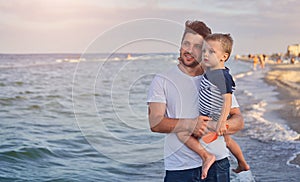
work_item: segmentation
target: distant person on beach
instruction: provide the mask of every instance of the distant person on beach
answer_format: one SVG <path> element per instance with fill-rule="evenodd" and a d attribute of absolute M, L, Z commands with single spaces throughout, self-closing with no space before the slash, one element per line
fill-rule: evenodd
<path fill-rule="evenodd" d="M 259 58 L 260 68 L 263 69 L 265 68 L 265 57 L 261 54 L 260 56 L 259 54 L 258 60 Z"/>
<path fill-rule="evenodd" d="M 206 37 L 202 50 L 202 64 L 206 71 L 201 80 L 200 86 L 199 97 L 200 108 L 199 109 L 201 115 L 208 116 L 217 122 L 215 131 L 218 135 L 224 135 L 225 139 L 227 147 L 229 148 L 231 152 L 238 160 L 238 167 L 233 170 L 237 173 L 251 169 L 244 158 L 241 148 L 229 135 L 225 135 L 227 128 L 226 127 L 226 122 L 231 106 L 232 98 L 232 94 L 235 89 L 235 84 L 229 72 L 229 69 L 225 67 L 225 63 L 229 58 L 232 50 L 233 40 L 229 34 L 211 34 Z M 203 165 L 209 167 L 215 161 L 215 156 L 207 151 L 206 151 L 197 138 L 191 137 L 189 132 L 178 132 L 177 135 L 181 142 L 185 143 L 190 148 L 198 154 L 199 154 L 203 161 Z M 206 178 L 206 173 L 202 173 L 201 179 Z"/>
<path fill-rule="evenodd" d="M 189 132 L 190 137 L 202 137 L 213 122 L 208 122 L 212 119 L 206 116 L 199 116 L 198 101 L 199 86 L 204 71 L 200 64 L 202 55 L 202 48 L 203 40 L 207 35 L 211 34 L 211 30 L 202 21 L 186 21 L 185 28 L 182 39 L 180 51 L 179 64 L 164 72 L 155 76 L 150 86 L 147 100 L 148 104 L 148 111 L 150 127 L 153 132 L 166 133 L 164 151 L 164 162 L 166 171 L 164 181 L 167 182 L 182 182 L 201 181 L 202 172 L 208 171 L 205 181 L 211 181 L 215 182 L 222 181 L 230 181 L 229 162 L 228 157 L 230 156 L 223 136 L 218 137 L 218 139 L 206 146 L 206 150 L 210 153 L 215 156 L 216 160 L 209 168 L 206 166 L 201 167 L 202 163 L 200 156 L 185 145 L 179 140 L 176 133 L 181 132 Z M 243 118 L 236 100 L 233 94 L 232 101 L 232 106 L 230 110 L 231 117 L 225 122 L 229 126 L 225 134 L 233 134 L 242 129 L 244 125 Z"/>
<path fill-rule="evenodd" d="M 257 65 L 259 61 L 259 59 L 257 55 L 254 55 L 253 58 L 253 70 L 256 70 L 257 69 Z"/>
<path fill-rule="evenodd" d="M 290 60 L 290 63 L 293 64 L 295 63 L 295 58 L 293 56 Z"/>
<path fill-rule="evenodd" d="M 276 62 L 277 64 L 281 64 L 282 62 L 281 58 L 278 58 Z"/>

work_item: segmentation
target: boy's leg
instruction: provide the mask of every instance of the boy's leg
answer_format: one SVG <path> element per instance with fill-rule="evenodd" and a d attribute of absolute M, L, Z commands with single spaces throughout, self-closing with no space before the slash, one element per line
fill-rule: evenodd
<path fill-rule="evenodd" d="M 206 178 L 208 170 L 209 170 L 210 166 L 214 163 L 215 159 L 215 156 L 206 151 L 205 149 L 200 143 L 198 139 L 192 136 L 187 132 L 180 132 L 176 134 L 178 135 L 177 136 L 182 143 L 183 143 L 188 147 L 195 152 L 201 157 L 202 161 L 202 172 L 201 179 L 202 179 Z"/>
<path fill-rule="evenodd" d="M 235 157 L 237 159 L 238 163 L 238 167 L 235 169 L 232 170 L 237 173 L 244 171 L 246 171 L 250 170 L 250 166 L 247 163 L 244 157 L 241 149 L 237 143 L 229 136 L 231 135 L 226 135 L 224 136 L 226 143 L 227 147 Z"/>

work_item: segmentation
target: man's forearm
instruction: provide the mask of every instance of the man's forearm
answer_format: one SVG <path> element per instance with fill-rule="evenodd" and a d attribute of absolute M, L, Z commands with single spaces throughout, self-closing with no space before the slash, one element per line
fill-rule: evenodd
<path fill-rule="evenodd" d="M 244 120 L 242 115 L 239 109 L 240 108 L 234 108 L 233 110 L 232 108 L 231 117 L 227 120 L 226 124 L 228 124 L 228 126 L 229 126 L 227 131 L 226 134 L 234 134 L 239 131 L 243 129 L 244 127 Z"/>
<path fill-rule="evenodd" d="M 194 136 L 199 137 L 203 135 L 204 134 L 207 127 L 207 123 L 210 119 L 208 117 L 204 116 L 199 116 L 193 119 L 176 119 L 165 117 L 166 107 L 166 105 L 162 103 L 150 103 L 148 109 L 148 115 L 150 127 L 152 132 L 167 133 L 175 133 L 184 131 L 185 132 L 187 131 L 194 135 Z"/>
<path fill-rule="evenodd" d="M 177 119 L 164 117 L 162 118 L 156 118 L 156 121 L 152 121 L 151 123 L 155 123 L 155 124 L 151 126 L 151 131 L 155 132 L 164 133 L 175 133 L 185 131 L 190 131 L 190 133 L 193 129 L 194 128 L 193 125 L 196 125 L 195 119 Z"/>

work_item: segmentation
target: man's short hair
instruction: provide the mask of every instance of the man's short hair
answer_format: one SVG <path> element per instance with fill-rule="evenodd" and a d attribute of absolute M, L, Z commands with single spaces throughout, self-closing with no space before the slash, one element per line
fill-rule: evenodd
<path fill-rule="evenodd" d="M 199 34 L 200 35 L 204 38 L 208 35 L 211 34 L 211 29 L 208 27 L 207 26 L 204 22 L 200 21 L 189 21 L 189 20 L 185 22 L 185 28 L 184 33 L 182 38 L 182 42 L 184 38 L 187 33 Z"/>

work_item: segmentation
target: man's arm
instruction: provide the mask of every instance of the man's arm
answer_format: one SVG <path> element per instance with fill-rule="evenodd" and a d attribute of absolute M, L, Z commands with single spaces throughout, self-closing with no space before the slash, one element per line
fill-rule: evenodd
<path fill-rule="evenodd" d="M 231 108 L 230 113 L 230 117 L 226 122 L 227 125 L 229 126 L 227 132 L 226 130 L 226 134 L 233 134 L 243 129 L 244 127 L 244 120 L 239 108 L 237 107 L 233 108 Z"/>
<path fill-rule="evenodd" d="M 149 121 L 151 130 L 153 132 L 166 133 L 170 133 L 174 132 L 175 133 L 184 131 L 188 131 L 195 136 L 199 137 L 203 135 L 206 129 L 209 118 L 204 116 L 200 116 L 194 119 L 177 119 L 169 118 L 165 117 L 166 108 L 166 104 L 162 103 L 157 103 L 151 102 L 153 103 L 149 103 L 148 112 Z"/>

